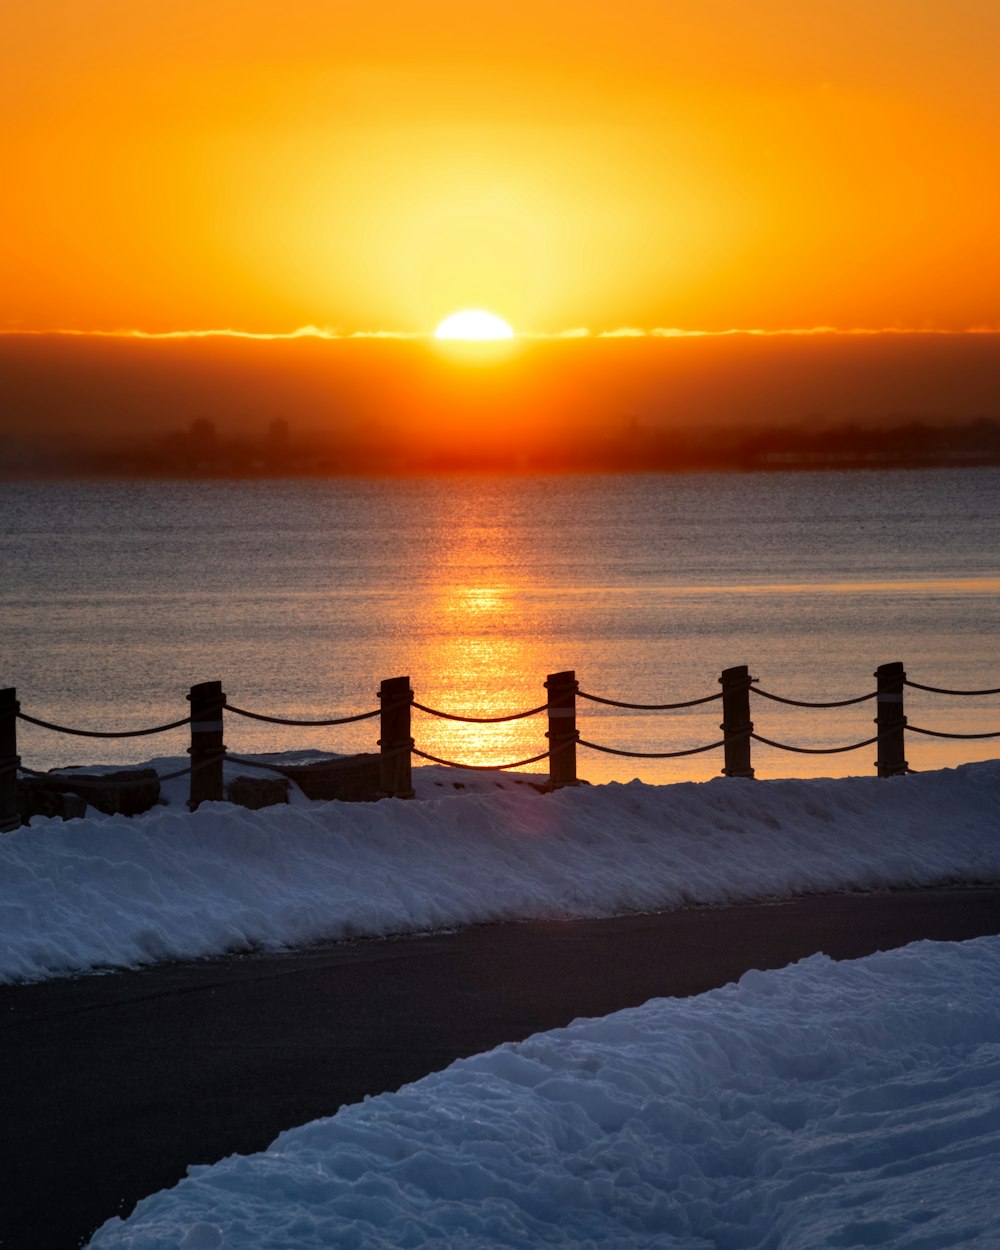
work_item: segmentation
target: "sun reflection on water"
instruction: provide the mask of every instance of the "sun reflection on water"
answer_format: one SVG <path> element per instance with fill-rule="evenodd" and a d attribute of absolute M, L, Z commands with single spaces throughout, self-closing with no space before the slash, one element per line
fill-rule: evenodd
<path fill-rule="evenodd" d="M 482 718 L 504 716 L 545 703 L 543 683 L 550 657 L 537 641 L 537 622 L 529 619 L 529 592 L 538 578 L 516 549 L 514 526 L 506 526 L 504 516 L 490 516 L 487 535 L 482 519 L 472 516 L 449 528 L 440 551 L 436 581 L 424 606 L 426 619 L 421 642 L 411 654 L 411 668 L 418 701 L 451 714 Z M 494 766 L 531 758 L 547 750 L 545 714 L 496 724 L 464 724 L 415 712 L 413 732 L 417 747 L 432 755 L 464 764 Z M 487 549 L 493 557 L 489 571 L 496 580 L 481 581 L 483 558 Z M 546 773 L 548 761 L 542 760 L 525 770 Z M 480 575 L 474 583 L 465 580 L 471 570 Z"/>
<path fill-rule="evenodd" d="M 190 683 L 220 677 L 232 704 L 274 715 L 315 720 L 370 711 L 381 679 L 409 673 L 418 702 L 453 713 L 493 717 L 545 704 L 545 674 L 573 668 L 584 692 L 636 703 L 662 703 L 710 695 L 723 668 L 746 662 L 763 689 L 796 699 L 836 700 L 870 691 L 876 663 L 902 659 L 912 680 L 956 689 L 1000 686 L 996 668 L 998 613 L 996 472 L 748 476 L 721 483 L 711 477 L 562 480 L 459 478 L 393 482 L 15 486 L 5 494 L 3 607 L 8 678 L 30 714 L 89 730 L 131 729 L 181 718 Z M 721 716 L 716 702 L 673 712 L 630 711 L 583 701 L 577 707 L 582 739 L 630 752 L 672 752 L 718 741 Z M 465 764 L 506 764 L 545 752 L 546 716 L 468 727 L 414 712 L 413 735 L 418 749 Z M 186 732 L 103 742 L 61 736 L 21 723 L 17 746 L 27 766 L 144 762 L 156 755 L 185 762 Z M 818 711 L 756 700 L 750 709 L 759 734 L 812 749 L 857 742 L 874 733 L 870 703 Z M 305 749 L 346 754 L 377 751 L 378 719 L 330 728 L 282 727 L 227 716 L 227 744 L 238 754 Z M 622 758 L 580 748 L 579 775 L 592 782 L 701 780 L 720 775 L 721 750 L 676 759 Z M 958 734 L 1000 729 L 1000 696 L 961 700 L 910 689 L 905 708 L 911 725 Z M 792 755 L 756 742 L 752 759 L 759 777 L 873 774 L 874 750 L 832 755 Z M 907 760 L 920 771 L 996 756 L 996 740 L 942 739 L 908 734 Z M 858 517 L 879 518 L 881 539 L 873 545 Z"/>

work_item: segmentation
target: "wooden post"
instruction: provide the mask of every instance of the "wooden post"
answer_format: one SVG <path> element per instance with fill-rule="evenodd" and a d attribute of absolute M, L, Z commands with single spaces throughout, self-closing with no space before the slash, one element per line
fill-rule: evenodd
<path fill-rule="evenodd" d="M 908 767 L 905 757 L 905 743 L 904 684 L 906 675 L 902 661 L 879 665 L 875 674 L 877 684 L 876 714 L 875 721 L 879 736 L 876 765 L 878 778 L 905 775 Z"/>
<path fill-rule="evenodd" d="M 18 704 L 15 688 L 0 689 L 0 833 L 12 832 L 20 826 L 20 818 L 17 802 L 17 771 L 21 761 L 17 753 L 17 740 L 16 736 Z"/>
<path fill-rule="evenodd" d="M 412 760 L 411 753 L 414 743 L 411 734 L 411 707 L 413 695 L 409 676 L 382 680 L 378 694 L 381 706 L 380 727 L 380 797 L 413 798 L 414 794 L 412 783 Z"/>
<path fill-rule="evenodd" d="M 549 783 L 551 790 L 578 784 L 576 765 L 576 744 L 579 738 L 576 720 L 576 693 L 579 687 L 574 670 L 548 674 L 545 685 L 547 691 L 548 730 L 546 736 L 549 742 Z"/>
<path fill-rule="evenodd" d="M 224 800 L 223 775 L 223 756 L 226 749 L 223 740 L 223 711 L 226 700 L 219 680 L 192 685 L 188 697 L 191 707 L 191 744 L 189 751 L 193 771 L 190 775 L 189 810 L 194 811 L 201 802 Z"/>
<path fill-rule="evenodd" d="M 719 680 L 723 691 L 723 721 L 720 727 L 724 734 L 724 761 L 723 776 L 732 777 L 755 778 L 754 770 L 751 764 L 751 743 L 750 734 L 754 728 L 750 715 L 750 702 L 749 697 L 751 682 L 748 667 L 744 665 L 724 670 Z"/>

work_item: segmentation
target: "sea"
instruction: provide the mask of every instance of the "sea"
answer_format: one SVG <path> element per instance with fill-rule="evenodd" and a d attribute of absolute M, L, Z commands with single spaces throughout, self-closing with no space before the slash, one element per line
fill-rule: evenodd
<path fill-rule="evenodd" d="M 661 704 L 717 694 L 721 670 L 745 663 L 761 690 L 799 701 L 839 701 L 872 692 L 876 666 L 901 660 L 913 682 L 952 689 L 1000 688 L 1000 469 L 929 470 L 305 480 L 5 483 L 0 490 L 0 684 L 15 687 L 24 713 L 71 728 L 125 731 L 183 718 L 191 684 L 220 679 L 231 705 L 284 718 L 322 719 L 374 710 L 382 679 L 409 675 L 418 702 L 442 712 L 497 717 L 544 704 L 546 675 L 573 669 L 583 693 L 628 703 Z M 706 780 L 721 774 L 722 750 L 668 759 L 614 755 L 593 748 L 660 754 L 709 745 L 721 738 L 718 701 L 672 711 L 632 710 L 580 699 L 578 774 L 593 782 Z M 456 763 L 483 766 L 517 762 L 546 751 L 545 716 L 472 727 L 415 711 L 412 732 L 418 750 Z M 751 710 L 757 734 L 800 749 L 848 746 L 874 735 L 872 701 L 829 710 L 791 706 L 753 695 Z M 19 723 L 17 748 L 28 767 L 143 761 L 185 754 L 184 728 L 154 737 L 104 741 L 70 736 Z M 234 753 L 377 750 L 378 719 L 325 728 L 278 726 L 226 714 L 226 744 Z M 1000 732 L 1000 696 L 962 697 L 906 689 L 909 725 L 946 733 Z M 875 747 L 824 755 L 794 753 L 754 742 L 753 763 L 758 778 L 874 775 Z M 1000 755 L 1000 740 L 938 738 L 907 734 L 907 761 L 921 772 Z"/>

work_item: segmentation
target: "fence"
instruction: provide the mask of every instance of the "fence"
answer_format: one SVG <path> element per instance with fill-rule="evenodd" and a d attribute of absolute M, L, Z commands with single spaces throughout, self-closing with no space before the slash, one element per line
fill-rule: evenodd
<path fill-rule="evenodd" d="M 230 705 L 219 681 L 195 684 L 188 695 L 190 714 L 166 724 L 120 732 L 77 729 L 38 719 L 22 711 L 14 688 L 0 689 L 0 833 L 18 827 L 17 776 L 52 777 L 23 767 L 17 752 L 17 720 L 57 733 L 100 739 L 121 739 L 161 734 L 188 725 L 190 729 L 189 766 L 158 777 L 159 782 L 190 776 L 189 809 L 224 797 L 223 766 L 226 761 L 266 772 L 271 766 L 230 754 L 223 740 L 225 713 L 282 726 L 334 727 L 379 717 L 380 797 L 412 798 L 412 757 L 445 766 L 486 771 L 519 769 L 549 759 L 549 788 L 577 785 L 577 748 L 636 759 L 674 759 L 722 749 L 725 777 L 754 778 L 750 747 L 754 741 L 782 751 L 813 755 L 840 754 L 877 744 L 876 775 L 889 778 L 911 772 L 905 757 L 905 733 L 950 739 L 1000 739 L 1000 731 L 958 734 L 909 725 L 903 709 L 905 687 L 941 695 L 968 697 L 1000 694 L 1000 689 L 956 690 L 910 682 L 901 662 L 879 665 L 875 690 L 849 699 L 819 702 L 792 699 L 761 689 L 745 665 L 725 669 L 719 679 L 720 690 L 698 698 L 658 704 L 623 702 L 580 690 L 574 670 L 550 674 L 545 681 L 546 702 L 505 716 L 477 717 L 458 715 L 417 702 L 408 675 L 381 681 L 378 707 L 362 713 L 316 720 L 284 718 Z M 578 699 L 616 708 L 649 712 L 678 710 L 715 702 L 722 704 L 721 739 L 685 750 L 658 752 L 627 751 L 581 738 L 577 724 Z M 472 765 L 437 757 L 418 749 L 412 736 L 412 712 L 468 724 L 498 724 L 547 714 L 546 749 L 531 757 L 499 765 Z M 876 701 L 875 735 L 847 745 L 805 747 L 776 741 L 757 733 L 751 715 L 751 696 L 797 707 L 829 709 Z M 74 788 L 83 793 L 89 781 L 74 778 Z M 123 788 L 149 781 L 111 783 Z"/>

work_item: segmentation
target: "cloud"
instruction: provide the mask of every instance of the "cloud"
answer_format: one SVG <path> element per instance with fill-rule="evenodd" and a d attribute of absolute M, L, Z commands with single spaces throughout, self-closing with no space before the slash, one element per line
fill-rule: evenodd
<path fill-rule="evenodd" d="M 149 340 L 193 339 L 206 338 L 235 338 L 257 340 L 313 338 L 331 339 L 349 337 L 334 330 L 310 325 L 287 332 L 258 332 L 244 331 L 231 328 L 163 331 L 147 331 L 135 328 L 108 330 L 90 330 L 59 328 L 44 330 L 25 330 L 17 329 L 1 331 L 4 335 L 35 337 L 53 336 L 57 337 L 118 338 Z"/>
<path fill-rule="evenodd" d="M 377 330 L 373 331 L 362 331 L 358 330 L 347 334 L 331 335 L 327 337 L 353 339 L 351 340 L 364 339 L 417 340 L 422 339 L 431 339 L 435 336 L 429 333 L 417 332 L 408 332 Z"/>
<path fill-rule="evenodd" d="M 88 330 L 60 328 L 48 330 L 31 330 L 11 329 L 0 332 L 8 336 L 105 338 L 151 340 L 230 338 L 260 341 L 305 339 L 312 338 L 324 340 L 381 339 L 407 340 L 433 337 L 428 334 L 379 330 L 343 332 L 333 328 L 307 325 L 290 331 L 272 332 L 245 331 L 232 328 L 160 331 L 148 331 L 134 328 L 109 330 Z"/>
<path fill-rule="evenodd" d="M 1000 324 L 989 326 L 973 326 L 958 330 L 934 327 L 855 327 L 845 328 L 829 326 L 772 329 L 750 328 L 732 328 L 724 330 L 687 330 L 676 328 L 654 328 L 648 331 L 625 330 L 608 333 L 600 337 L 614 337 L 631 336 L 637 333 L 659 338 L 721 337 L 860 337 L 933 335 L 948 336 L 1000 334 Z"/>
<path fill-rule="evenodd" d="M 642 338 L 666 339 L 747 337 L 764 338 L 803 337 L 954 336 L 1000 334 L 1000 324 L 970 326 L 959 330 L 934 327 L 855 327 L 845 328 L 829 326 L 771 329 L 737 327 L 720 330 L 686 329 L 675 327 L 644 328 L 628 326 L 594 332 L 586 327 L 573 327 L 558 331 L 530 331 L 516 333 L 515 338 L 527 340 L 629 339 Z M 342 331 L 332 327 L 307 325 L 288 331 L 261 332 L 230 328 L 153 331 L 131 328 L 109 330 L 101 329 L 24 329 L 17 327 L 0 329 L 0 337 L 52 337 L 169 340 L 224 338 L 263 341 L 285 341 L 301 339 L 317 339 L 331 341 L 382 340 L 405 341 L 434 340 L 433 332 L 366 330 Z"/>

